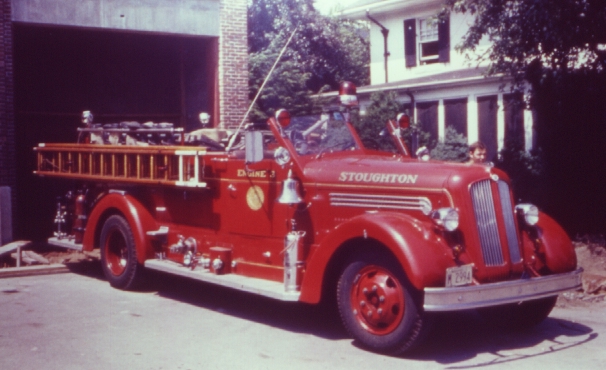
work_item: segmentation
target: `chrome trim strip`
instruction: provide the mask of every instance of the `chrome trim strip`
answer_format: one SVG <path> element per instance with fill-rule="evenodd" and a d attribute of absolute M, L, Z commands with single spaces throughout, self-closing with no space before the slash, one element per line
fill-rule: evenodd
<path fill-rule="evenodd" d="M 232 274 L 218 275 L 208 270 L 199 269 L 193 270 L 182 265 L 168 260 L 151 259 L 145 261 L 144 266 L 150 269 L 211 283 L 276 299 L 283 301 L 298 301 L 300 296 L 300 292 L 286 292 L 284 289 L 284 283 L 256 278 L 247 277 L 240 275 Z"/>
<path fill-rule="evenodd" d="M 453 198 L 448 189 L 442 188 L 425 188 L 402 186 L 393 187 L 385 186 L 375 186 L 348 184 L 322 183 L 316 183 L 316 188 L 320 190 L 345 189 L 354 189 L 360 191 L 372 192 L 383 191 L 404 190 L 406 191 L 442 194 L 447 197 L 449 202 L 450 206 L 454 208 L 454 202 Z"/>
<path fill-rule="evenodd" d="M 330 201 L 330 206 L 338 206 L 353 207 L 390 209 L 413 210 L 418 210 L 427 215 L 432 209 L 431 201 L 427 197 L 409 196 L 383 195 L 362 194 L 348 193 L 329 193 Z"/>
<path fill-rule="evenodd" d="M 553 296 L 566 291 L 576 289 L 581 286 L 582 268 L 572 272 L 540 277 L 493 283 L 462 287 L 442 288 L 424 288 L 424 310 L 433 312 L 442 311 L 453 311 L 500 305 L 519 302 Z"/>

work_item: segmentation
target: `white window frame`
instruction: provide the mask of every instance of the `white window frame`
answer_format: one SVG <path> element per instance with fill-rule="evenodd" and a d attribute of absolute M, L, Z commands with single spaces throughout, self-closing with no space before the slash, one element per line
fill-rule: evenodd
<path fill-rule="evenodd" d="M 439 61 L 439 49 L 435 55 L 423 56 L 423 48 L 424 44 L 436 43 L 436 50 L 439 42 L 438 24 L 437 20 L 433 18 L 425 18 L 423 19 L 417 19 L 419 34 L 417 45 L 418 49 L 418 58 L 421 64 L 435 63 Z"/>

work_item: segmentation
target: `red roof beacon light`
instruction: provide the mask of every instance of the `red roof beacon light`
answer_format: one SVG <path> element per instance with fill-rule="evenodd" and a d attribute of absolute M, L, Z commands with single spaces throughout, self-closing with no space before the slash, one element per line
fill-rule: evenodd
<path fill-rule="evenodd" d="M 291 119 L 291 116 L 289 112 L 285 109 L 281 109 L 275 112 L 275 118 L 279 125 L 283 128 L 287 127 L 290 123 Z"/>
<path fill-rule="evenodd" d="M 340 103 L 345 106 L 358 106 L 358 101 L 357 96 L 356 87 L 353 83 L 348 81 L 345 81 L 340 84 L 339 93 Z"/>
<path fill-rule="evenodd" d="M 405 129 L 410 127 L 410 117 L 407 115 L 403 113 L 399 113 L 397 117 L 397 122 L 400 128 Z"/>

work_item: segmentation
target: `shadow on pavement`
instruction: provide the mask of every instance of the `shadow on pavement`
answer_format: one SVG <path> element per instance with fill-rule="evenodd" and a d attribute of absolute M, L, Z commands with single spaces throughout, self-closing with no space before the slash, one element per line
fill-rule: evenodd
<path fill-rule="evenodd" d="M 435 318 L 434 326 L 425 345 L 414 354 L 408 358 L 417 360 L 434 362 L 445 365 L 445 369 L 467 369 L 509 363 L 529 358 L 565 350 L 572 347 L 581 345 L 595 339 L 599 335 L 587 326 L 566 320 L 549 317 L 537 326 L 527 328 L 523 330 L 505 329 L 501 326 L 488 323 L 473 310 L 464 312 L 443 314 Z"/>
<path fill-rule="evenodd" d="M 591 341 L 598 336 L 590 327 L 563 319 L 548 318 L 540 324 L 522 331 L 505 330 L 485 321 L 474 310 L 432 316 L 432 328 L 424 344 L 413 353 L 406 355 L 406 359 L 442 364 L 448 369 L 466 369 L 506 363 L 559 351 Z M 284 302 L 202 282 L 152 271 L 146 271 L 146 282 L 139 292 L 156 292 L 159 296 L 214 311 L 288 331 L 307 334 L 330 340 L 348 340 L 349 336 L 342 326 L 336 309 L 330 308 L 323 305 L 311 305 L 292 302 Z M 72 272 L 105 281 L 99 261 L 92 260 L 67 265 Z"/>

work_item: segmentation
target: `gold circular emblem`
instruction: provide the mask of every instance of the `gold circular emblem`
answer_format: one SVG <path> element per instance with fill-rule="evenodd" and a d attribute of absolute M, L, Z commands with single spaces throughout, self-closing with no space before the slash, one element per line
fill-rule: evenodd
<path fill-rule="evenodd" d="M 263 191 L 260 187 L 255 185 L 250 187 L 247 192 L 246 197 L 247 203 L 251 210 L 257 211 L 262 208 L 264 200 L 264 195 Z"/>

